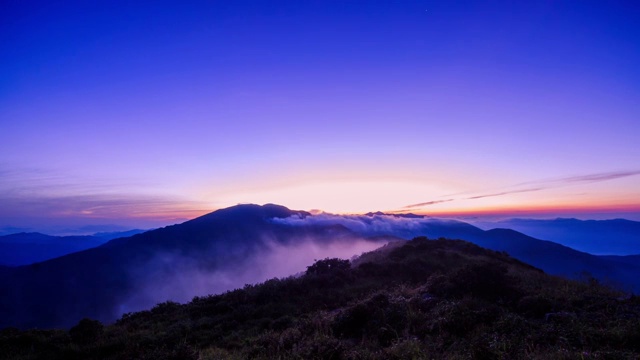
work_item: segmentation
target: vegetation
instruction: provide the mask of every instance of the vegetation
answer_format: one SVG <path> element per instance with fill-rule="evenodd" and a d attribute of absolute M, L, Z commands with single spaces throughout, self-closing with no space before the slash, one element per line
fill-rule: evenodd
<path fill-rule="evenodd" d="M 591 278 L 578 282 L 550 276 L 503 253 L 484 249 L 465 241 L 440 239 L 432 241 L 422 237 L 408 242 L 390 244 L 372 253 L 365 254 L 352 263 L 337 259 L 323 259 L 310 266 L 304 275 L 285 279 L 273 279 L 259 285 L 252 285 L 220 295 L 194 298 L 189 304 L 162 303 L 147 311 L 126 314 L 114 324 L 104 326 L 95 320 L 85 319 L 69 330 L 20 330 L 10 328 L 0 331 L 0 357 L 4 359 L 399 359 L 634 359 L 640 358 L 640 300 L 601 285 Z"/>

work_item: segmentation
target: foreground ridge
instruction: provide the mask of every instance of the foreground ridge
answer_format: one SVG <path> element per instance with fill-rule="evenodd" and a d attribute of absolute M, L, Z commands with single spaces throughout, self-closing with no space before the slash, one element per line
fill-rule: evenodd
<path fill-rule="evenodd" d="M 336 259 L 322 259 L 308 267 L 304 276 L 275 279 L 215 296 L 197 297 L 187 304 L 168 302 L 159 304 L 147 311 L 126 314 L 113 324 L 105 326 L 96 320 L 85 319 L 69 330 L 20 330 L 9 328 L 0 331 L 0 359 L 373 359 L 542 358 L 637 358 L 640 354 L 640 300 L 604 286 L 586 275 L 584 281 L 573 281 L 551 276 L 504 253 L 485 249 L 465 241 L 419 237 L 407 242 L 394 242 L 351 261 Z"/>

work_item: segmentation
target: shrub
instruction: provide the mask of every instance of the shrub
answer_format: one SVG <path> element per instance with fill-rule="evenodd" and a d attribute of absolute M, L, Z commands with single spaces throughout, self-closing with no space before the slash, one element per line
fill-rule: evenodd
<path fill-rule="evenodd" d="M 69 330 L 69 334 L 74 342 L 78 344 L 83 345 L 93 342 L 99 339 L 102 335 L 104 331 L 104 327 L 101 321 L 84 318 L 77 325 L 73 327 Z"/>
<path fill-rule="evenodd" d="M 344 260 L 336 258 L 327 258 L 325 259 L 316 261 L 313 265 L 307 267 L 306 274 L 309 275 L 331 275 L 342 274 L 350 269 L 350 264 L 349 260 Z"/>

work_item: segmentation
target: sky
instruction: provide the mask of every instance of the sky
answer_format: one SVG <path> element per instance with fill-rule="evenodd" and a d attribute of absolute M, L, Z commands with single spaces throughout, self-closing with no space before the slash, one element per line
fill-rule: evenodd
<path fill-rule="evenodd" d="M 54 1 L 4 0 L 0 5 L 0 228 L 68 228 L 105 225 L 146 228 L 173 223 L 238 203 L 278 203 L 294 209 L 318 209 L 334 213 L 407 212 L 447 216 L 556 216 L 640 218 L 640 5 L 634 1 L 294 1 Z"/>

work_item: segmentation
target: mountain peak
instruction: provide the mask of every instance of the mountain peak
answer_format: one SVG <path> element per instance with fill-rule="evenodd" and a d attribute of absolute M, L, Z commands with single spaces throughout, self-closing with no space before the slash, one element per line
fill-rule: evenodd
<path fill-rule="evenodd" d="M 226 208 L 220 209 L 192 220 L 187 223 L 198 223 L 213 220 L 224 220 L 228 222 L 242 221 L 246 221 L 250 219 L 257 219 L 264 220 L 274 218 L 284 218 L 296 215 L 303 217 L 311 215 L 309 212 L 297 210 L 291 210 L 284 206 L 269 203 L 264 205 L 252 204 L 240 204 Z"/>

